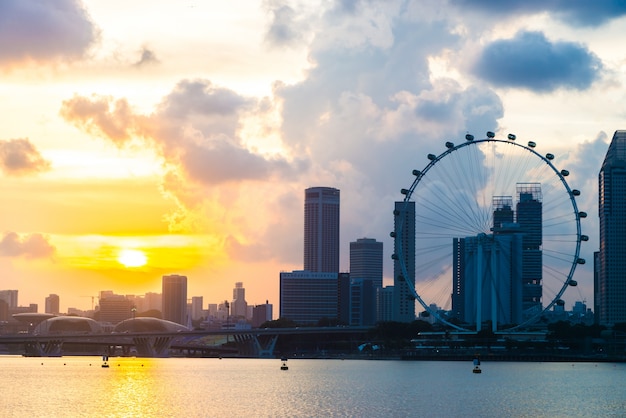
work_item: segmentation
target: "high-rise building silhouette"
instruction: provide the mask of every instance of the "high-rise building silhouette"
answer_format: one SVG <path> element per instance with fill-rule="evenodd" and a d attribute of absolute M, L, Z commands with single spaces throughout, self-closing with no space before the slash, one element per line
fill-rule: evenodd
<path fill-rule="evenodd" d="M 246 318 L 247 316 L 248 305 L 245 299 L 245 289 L 242 282 L 236 282 L 233 291 L 233 299 L 231 303 L 231 316 L 237 318 Z"/>
<path fill-rule="evenodd" d="M 355 326 L 370 326 L 375 324 L 376 320 L 376 291 L 379 287 L 374 285 L 373 281 L 368 279 L 350 278 L 349 324 Z"/>
<path fill-rule="evenodd" d="M 350 277 L 353 279 L 360 279 L 371 280 L 374 286 L 382 287 L 383 271 L 383 243 L 371 238 L 360 238 L 350 243 Z"/>
<path fill-rule="evenodd" d="M 605 325 L 626 322 L 626 172 L 626 130 L 618 130 L 614 134 L 599 173 L 599 253 L 597 258 L 598 280 L 597 290 L 599 323 Z"/>
<path fill-rule="evenodd" d="M 507 324 L 520 323 L 522 318 L 522 248 L 523 236 L 517 224 L 504 224 L 510 226 L 496 234 L 480 234 L 476 236 L 454 239 L 453 289 L 452 302 L 454 315 L 463 322 L 475 324 L 477 331 L 481 330 L 483 321 L 491 320 L 492 331 L 497 331 L 498 324 Z"/>
<path fill-rule="evenodd" d="M 394 255 L 397 255 L 394 259 L 394 320 L 400 322 L 411 322 L 415 320 L 415 299 L 413 294 L 409 287 L 408 282 L 415 286 L 415 202 L 395 202 L 394 217 Z M 400 262 L 400 253 L 404 263 L 408 276 L 403 273 Z"/>
<path fill-rule="evenodd" d="M 498 324 L 518 324 L 540 312 L 542 308 L 542 204 L 541 184 L 537 183 L 520 183 L 516 184 L 517 198 L 516 211 L 512 209 L 514 199 L 510 196 L 493 196 L 493 217 L 492 234 L 480 234 L 474 237 L 453 238 L 452 315 L 462 321 L 473 324 L 480 330 L 482 321 L 492 320 L 492 331 L 497 331 Z"/>
<path fill-rule="evenodd" d="M 370 238 L 360 238 L 350 244 L 350 304 L 349 325 L 373 325 L 376 321 L 376 314 L 377 306 L 376 301 L 377 289 L 382 288 L 383 264 L 383 243 Z"/>
<path fill-rule="evenodd" d="M 523 235 L 522 268 L 522 306 L 526 318 L 536 315 L 542 310 L 542 281 L 543 277 L 542 268 L 543 264 L 542 237 L 542 192 L 540 183 L 517 183 L 517 190 L 518 199 L 516 213 L 517 222 Z"/>
<path fill-rule="evenodd" d="M 315 272 L 332 272 L 337 273 L 339 269 L 340 200 L 340 191 L 334 188 L 326 187 L 313 187 L 305 190 L 304 217 L 304 270 Z"/>
<path fill-rule="evenodd" d="M 288 319 L 300 324 L 315 325 L 323 318 L 336 320 L 339 316 L 338 294 L 339 280 L 340 275 L 348 275 L 348 273 L 330 273 L 310 272 L 304 271 L 280 272 L 280 318 Z"/>
<path fill-rule="evenodd" d="M 132 308 L 133 308 L 133 304 L 126 296 L 113 294 L 105 297 L 101 297 L 99 302 L 100 322 L 109 323 L 115 325 L 123 321 L 132 317 L 133 313 Z"/>
<path fill-rule="evenodd" d="M 252 326 L 256 328 L 261 326 L 264 323 L 273 319 L 273 305 L 266 300 L 266 303 L 261 305 L 257 305 L 253 307 L 252 320 Z"/>
<path fill-rule="evenodd" d="M 393 301 L 394 297 L 394 286 L 386 286 L 386 287 L 377 289 L 376 296 L 376 322 L 386 322 L 393 321 L 394 319 Z"/>
<path fill-rule="evenodd" d="M 201 296 L 193 296 L 191 299 L 191 319 L 193 320 L 197 320 L 201 319 L 204 315 L 203 306 L 203 297 Z"/>
<path fill-rule="evenodd" d="M 0 300 L 2 300 L 6 302 L 9 308 L 16 308 L 18 305 L 18 290 L 0 290 Z"/>
<path fill-rule="evenodd" d="M 162 279 L 162 313 L 163 319 L 183 325 L 187 325 L 187 277 L 180 275 L 165 275 Z"/>
<path fill-rule="evenodd" d="M 45 298 L 45 313 L 49 313 L 53 314 L 58 315 L 60 311 L 60 299 L 58 295 L 54 294 L 50 294 L 49 296 Z"/>

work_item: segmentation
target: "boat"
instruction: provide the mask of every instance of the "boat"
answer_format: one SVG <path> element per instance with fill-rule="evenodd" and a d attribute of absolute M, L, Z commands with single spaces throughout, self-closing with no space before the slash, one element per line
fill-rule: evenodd
<path fill-rule="evenodd" d="M 480 367 L 480 360 L 477 355 L 475 358 L 474 356 L 473 363 L 474 367 L 472 371 L 474 374 L 482 373 L 482 371 Z"/>

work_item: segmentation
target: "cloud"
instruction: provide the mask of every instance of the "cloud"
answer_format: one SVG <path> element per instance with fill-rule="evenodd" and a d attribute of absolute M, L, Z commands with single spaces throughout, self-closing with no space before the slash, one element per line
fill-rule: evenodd
<path fill-rule="evenodd" d="M 293 46 L 298 45 L 304 40 L 307 24 L 307 20 L 298 15 L 294 9 L 288 5 L 277 2 L 266 2 L 265 7 L 271 18 L 265 38 L 266 42 L 274 46 Z"/>
<path fill-rule="evenodd" d="M 31 142 L 27 139 L 13 139 L 9 140 L 0 140 L 0 170 L 8 175 L 17 176 L 32 174 L 47 171 L 50 167 L 49 161 L 45 160 Z"/>
<path fill-rule="evenodd" d="M 2 0 L 0 4 L 0 65 L 24 60 L 45 61 L 61 59 L 65 60 L 80 58 L 97 38 L 98 34 L 86 11 L 80 2 L 75 0 Z"/>
<path fill-rule="evenodd" d="M 450 4 L 463 8 L 479 10 L 488 14 L 518 16 L 522 14 L 536 14 L 546 12 L 553 14 L 556 18 L 570 25 L 597 26 L 616 18 L 626 15 L 626 3 L 621 0 L 598 0 L 594 1 L 582 0 L 511 0 L 507 1 L 491 0 L 450 0 Z"/>
<path fill-rule="evenodd" d="M 302 159 L 292 163 L 280 156 L 269 156 L 256 152 L 245 145 L 239 133 L 244 115 L 262 113 L 264 108 L 258 101 L 244 97 L 230 90 L 214 86 L 208 81 L 199 80 L 191 81 L 186 80 L 179 83 L 170 94 L 164 97 L 152 115 L 135 114 L 126 100 L 94 95 L 90 97 L 76 96 L 63 102 L 60 113 L 68 121 L 88 132 L 104 136 L 121 147 L 133 139 L 142 140 L 161 156 L 165 162 L 182 170 L 188 179 L 206 185 L 214 185 L 226 182 L 246 180 L 257 181 L 269 180 L 274 175 L 290 178 L 307 165 Z"/>
<path fill-rule="evenodd" d="M 49 238 L 39 233 L 35 233 L 21 236 L 14 232 L 9 232 L 4 235 L 0 241 L 0 256 L 11 257 L 23 257 L 31 259 L 36 258 L 44 258 L 51 257 L 56 251 L 54 246 L 49 242 Z"/>
<path fill-rule="evenodd" d="M 156 64 L 160 63 L 153 51 L 145 47 L 143 47 L 141 51 L 141 56 L 139 60 L 134 64 L 132 64 L 136 67 L 141 67 L 147 65 Z"/>
<path fill-rule="evenodd" d="M 584 46 L 576 43 L 560 41 L 556 42 L 550 42 L 543 33 L 521 31 L 516 34 L 514 38 L 495 41 L 485 47 L 474 66 L 473 71 L 475 75 L 499 87 L 507 87 L 522 88 L 540 92 L 549 92 L 559 88 L 582 90 L 589 88 L 593 82 L 599 78 L 602 70 L 602 65 L 599 59 Z"/>
<path fill-rule="evenodd" d="M 94 95 L 90 98 L 82 96 L 76 95 L 70 99 L 63 101 L 60 113 L 62 117 L 76 126 L 90 133 L 108 138 L 118 146 L 122 146 L 130 141 L 135 129 L 134 122 L 134 116 L 127 101 L 123 99 L 114 100 L 111 96 L 100 96 Z"/>

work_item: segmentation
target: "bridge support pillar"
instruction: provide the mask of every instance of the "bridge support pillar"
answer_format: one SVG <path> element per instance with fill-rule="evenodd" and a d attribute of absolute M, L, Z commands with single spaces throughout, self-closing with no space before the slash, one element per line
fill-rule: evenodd
<path fill-rule="evenodd" d="M 39 357 L 57 357 L 61 356 L 63 341 L 59 339 L 54 340 L 42 341 L 32 341 L 24 343 L 25 354 L 26 356 Z"/>
<path fill-rule="evenodd" d="M 133 341 L 137 350 L 137 355 L 144 357 L 168 357 L 170 347 L 173 337 L 165 336 L 158 337 L 134 337 Z"/>

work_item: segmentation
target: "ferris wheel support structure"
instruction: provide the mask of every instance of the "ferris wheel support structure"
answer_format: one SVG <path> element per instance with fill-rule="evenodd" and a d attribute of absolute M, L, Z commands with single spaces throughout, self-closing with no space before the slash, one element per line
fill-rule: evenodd
<path fill-rule="evenodd" d="M 456 145 L 446 141 L 446 150 L 439 155 L 428 154 L 428 164 L 421 170 L 413 170 L 414 179 L 409 187 L 401 189 L 405 208 L 412 201 L 416 206 L 416 242 L 416 278 L 410 277 L 407 264 L 413 255 L 404 253 L 403 245 L 396 245 L 392 258 L 399 261 L 402 275 L 410 291 L 426 313 L 442 323 L 459 331 L 470 331 L 468 324 L 459 323 L 458 319 L 447 310 L 435 309 L 426 296 L 432 283 L 443 283 L 444 293 L 452 294 L 452 274 L 466 274 L 451 271 L 460 264 L 453 264 L 451 252 L 452 240 L 479 240 L 473 273 L 476 278 L 473 298 L 459 296 L 459 304 L 476 306 L 473 315 L 465 315 L 464 320 L 475 321 L 475 331 L 481 330 L 483 320 L 491 320 L 492 331 L 498 331 L 498 317 L 516 301 L 501 302 L 510 296 L 501 290 L 503 286 L 519 286 L 499 283 L 498 265 L 505 257 L 495 255 L 507 251 L 498 241 L 495 212 L 503 207 L 494 207 L 495 202 L 512 202 L 512 187 L 538 184 L 547 189 L 540 202 L 541 210 L 550 216 L 544 222 L 542 214 L 539 222 L 541 245 L 534 250 L 525 248 L 524 256 L 540 258 L 542 271 L 531 283 L 523 283 L 539 301 L 524 313 L 522 320 L 508 326 L 507 331 L 517 330 L 535 322 L 547 311 L 556 305 L 563 306 L 562 297 L 568 287 L 577 286 L 573 276 L 577 266 L 586 262 L 580 256 L 581 242 L 589 239 L 581 233 L 581 219 L 588 215 L 578 209 L 575 197 L 581 195 L 578 190 L 570 188 L 566 180 L 570 171 L 557 169 L 554 164 L 555 155 L 548 153 L 543 155 L 535 150 L 536 142 L 530 141 L 525 145 L 518 143 L 514 134 L 509 134 L 506 140 L 496 138 L 492 132 L 487 132 L 487 138 L 476 140 L 468 134 L 465 142 Z M 413 237 L 402 237 L 404 229 L 401 225 L 391 234 L 398 243 Z M 508 260 L 519 269 L 528 268 L 514 260 Z M 418 285 L 422 286 L 427 290 L 417 290 Z M 511 204 L 502 206 L 512 210 Z M 516 258 L 509 252 L 506 257 Z M 537 298 L 537 289 L 542 293 Z M 513 293 L 520 290 L 508 289 Z"/>

